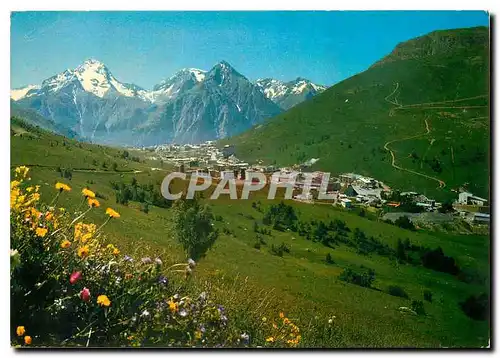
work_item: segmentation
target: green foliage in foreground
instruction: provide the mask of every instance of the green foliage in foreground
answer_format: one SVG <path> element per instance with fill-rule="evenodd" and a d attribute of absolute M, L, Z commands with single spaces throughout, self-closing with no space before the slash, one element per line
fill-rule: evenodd
<path fill-rule="evenodd" d="M 89 211 L 99 211 L 99 202 L 94 199 L 94 193 L 87 189 L 82 204 L 90 205 L 82 212 L 68 212 L 63 208 L 57 208 L 40 201 L 39 187 L 31 185 L 26 166 L 16 169 L 15 179 L 11 185 L 11 271 L 11 344 L 16 347 L 28 346 L 47 347 L 244 347 L 252 346 L 281 347 L 296 347 L 301 341 L 300 328 L 281 313 L 278 321 L 260 327 L 260 334 L 254 334 L 260 319 L 251 312 L 242 312 L 244 319 L 234 320 L 229 317 L 225 307 L 213 301 L 208 290 L 193 297 L 188 295 L 185 280 L 189 279 L 196 264 L 191 258 L 187 263 L 171 264 L 171 257 L 155 258 L 124 255 L 115 245 L 108 243 L 102 235 L 104 226 L 112 220 L 119 220 L 120 214 L 109 208 L 104 212 L 109 218 L 100 226 L 86 222 Z M 57 203 L 60 196 L 72 190 L 70 186 L 58 182 L 52 203 Z M 204 209 L 194 208 L 193 214 L 202 222 Z"/>
<path fill-rule="evenodd" d="M 224 309 L 210 300 L 205 292 L 193 299 L 184 295 L 182 281 L 176 278 L 175 271 L 190 272 L 195 262 L 164 267 L 160 258 L 122 256 L 120 250 L 101 239 L 102 227 L 84 223 L 85 215 L 91 208 L 74 218 L 72 214 L 38 203 L 37 193 L 29 194 L 28 184 L 18 175 L 19 184 L 13 184 L 11 222 L 11 331 L 16 332 L 11 338 L 13 344 L 44 346 L 81 346 L 92 347 L 155 346 L 174 347 L 240 345 L 239 335 L 228 324 Z M 250 344 L 247 339 L 242 345 Z"/>

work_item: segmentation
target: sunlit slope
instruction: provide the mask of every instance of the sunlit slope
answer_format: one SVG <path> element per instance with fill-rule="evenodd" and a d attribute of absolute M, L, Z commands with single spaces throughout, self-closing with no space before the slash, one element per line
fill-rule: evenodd
<path fill-rule="evenodd" d="M 416 190 L 441 198 L 451 196 L 450 189 L 467 184 L 469 190 L 482 196 L 488 196 L 489 174 L 489 29 L 485 27 L 440 31 L 398 45 L 392 53 L 365 71 L 333 86 L 323 93 L 260 125 L 241 135 L 221 142 L 236 144 L 236 156 L 249 160 L 261 159 L 268 163 L 283 165 L 299 163 L 311 158 L 320 158 L 314 168 L 337 173 L 351 171 L 373 176 L 393 186 L 406 190 Z"/>

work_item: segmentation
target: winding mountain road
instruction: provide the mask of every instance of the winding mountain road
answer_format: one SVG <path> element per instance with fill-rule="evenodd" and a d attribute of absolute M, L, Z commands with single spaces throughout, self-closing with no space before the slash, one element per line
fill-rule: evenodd
<path fill-rule="evenodd" d="M 438 178 L 434 177 L 409 169 L 404 168 L 396 164 L 396 159 L 395 154 L 393 150 L 389 148 L 389 145 L 396 142 L 408 140 L 417 138 L 428 135 L 431 132 L 428 120 L 426 117 L 425 121 L 426 131 L 427 132 L 407 137 L 396 139 L 389 141 L 384 144 L 384 149 L 390 153 L 392 159 L 391 162 L 392 167 L 399 170 L 404 171 L 438 182 L 440 188 L 444 188 L 446 185 L 446 183 Z M 394 116 L 395 110 L 405 108 L 421 108 L 420 105 L 428 106 L 434 104 L 441 104 L 448 101 L 429 103 L 416 104 L 408 105 L 404 106 L 398 103 L 396 98 L 392 101 L 388 99 L 396 93 L 399 88 L 399 83 L 396 83 L 396 87 L 389 95 L 384 98 L 384 100 L 391 104 L 396 106 L 395 108 L 391 108 L 389 112 L 390 117 Z M 478 98 L 483 96 L 478 96 L 468 99 Z"/>
<path fill-rule="evenodd" d="M 395 162 L 396 161 L 394 151 L 388 147 L 391 144 L 399 141 L 403 141 L 413 139 L 427 135 L 430 133 L 430 129 L 429 124 L 427 119 L 425 119 L 426 132 L 421 134 L 411 136 L 393 140 L 389 141 L 384 144 L 384 149 L 390 152 L 392 159 L 391 166 L 399 170 L 405 171 L 410 173 L 424 177 L 428 179 L 433 180 L 438 182 L 440 188 L 444 188 L 446 186 L 445 182 L 435 177 L 434 177 L 398 166 Z"/>

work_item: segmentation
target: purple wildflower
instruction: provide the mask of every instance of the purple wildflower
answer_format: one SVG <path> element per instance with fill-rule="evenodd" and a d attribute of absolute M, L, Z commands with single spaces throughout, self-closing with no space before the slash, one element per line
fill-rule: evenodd
<path fill-rule="evenodd" d="M 127 255 L 125 255 L 124 258 L 124 260 L 128 262 L 132 262 L 134 261 L 133 258 Z"/>
<path fill-rule="evenodd" d="M 168 285 L 168 278 L 162 275 L 158 278 L 158 283 L 164 286 Z"/>
<path fill-rule="evenodd" d="M 147 264 L 153 263 L 152 262 L 152 261 L 150 257 L 145 257 L 141 259 L 142 263 Z"/>

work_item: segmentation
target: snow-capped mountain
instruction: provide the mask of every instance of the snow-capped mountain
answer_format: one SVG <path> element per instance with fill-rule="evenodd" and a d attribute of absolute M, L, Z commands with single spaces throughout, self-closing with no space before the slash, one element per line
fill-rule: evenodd
<path fill-rule="evenodd" d="M 40 85 L 29 85 L 27 86 L 11 90 L 11 99 L 15 101 L 20 100 L 20 99 L 34 95 L 40 89 Z"/>
<path fill-rule="evenodd" d="M 146 97 L 147 91 L 137 86 L 118 81 L 104 64 L 94 59 L 89 59 L 75 69 L 68 69 L 43 81 L 40 86 L 27 92 L 24 96 L 12 97 L 16 104 L 24 108 L 35 110 L 39 114 L 48 119 L 77 133 L 78 137 L 96 140 L 111 133 L 115 127 L 132 127 L 135 121 L 141 121 L 140 113 L 147 108 L 150 104 Z"/>
<path fill-rule="evenodd" d="M 82 138 L 109 144 L 136 145 L 149 145 L 174 141 L 178 143 L 217 139 L 239 133 L 281 112 L 280 108 L 260 91 L 258 87 L 223 60 L 207 72 L 191 68 L 181 70 L 169 78 L 162 81 L 150 91 L 135 85 L 119 82 L 104 64 L 94 59 L 89 59 L 75 69 L 68 69 L 43 81 L 40 86 L 31 86 L 11 91 L 11 98 L 17 106 L 32 110 L 57 124 L 75 132 Z"/>
<path fill-rule="evenodd" d="M 149 100 L 152 102 L 166 102 L 175 98 L 179 95 L 193 88 L 204 80 L 206 71 L 193 68 L 182 69 L 172 76 L 158 83 L 149 94 Z"/>
<path fill-rule="evenodd" d="M 188 90 L 181 93 L 158 109 L 156 115 L 150 116 L 147 122 L 139 128 L 139 132 L 149 138 L 168 135 L 169 140 L 178 143 L 202 141 L 221 138 L 237 134 L 281 112 L 280 108 L 262 94 L 258 88 L 226 62 L 222 61 L 214 66 L 211 70 L 198 77 L 199 81 Z"/>
<path fill-rule="evenodd" d="M 273 101 L 283 109 L 286 110 L 324 91 L 327 87 L 315 84 L 306 79 L 298 77 L 297 79 L 287 82 L 269 78 L 262 79 L 258 79 L 255 83 L 265 95 L 265 96 Z"/>

